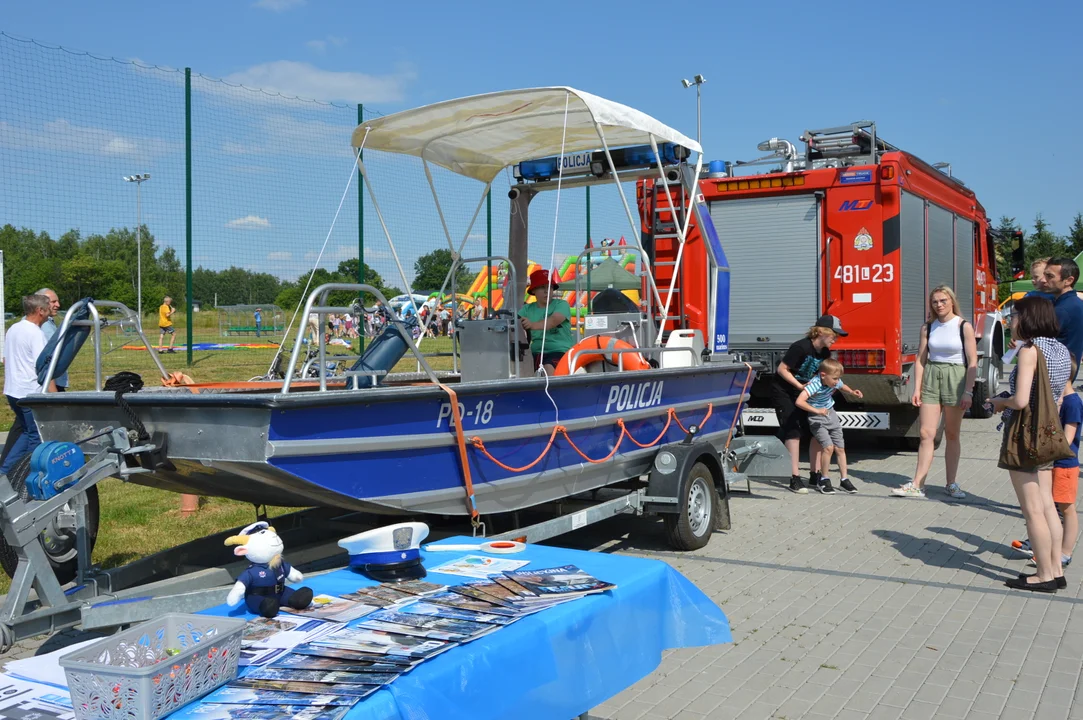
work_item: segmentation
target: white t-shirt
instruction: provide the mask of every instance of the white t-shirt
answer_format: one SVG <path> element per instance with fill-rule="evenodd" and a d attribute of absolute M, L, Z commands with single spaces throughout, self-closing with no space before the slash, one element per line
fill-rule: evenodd
<path fill-rule="evenodd" d="M 41 328 L 24 317 L 7 331 L 5 345 L 5 365 L 4 394 L 17 399 L 42 392 L 42 385 L 37 381 L 36 361 L 46 344 L 46 337 Z"/>
<path fill-rule="evenodd" d="M 964 349 L 960 332 L 961 317 L 956 316 L 946 323 L 942 323 L 938 320 L 933 320 L 930 327 L 928 342 L 928 356 L 930 361 L 960 365 L 965 365 Z"/>

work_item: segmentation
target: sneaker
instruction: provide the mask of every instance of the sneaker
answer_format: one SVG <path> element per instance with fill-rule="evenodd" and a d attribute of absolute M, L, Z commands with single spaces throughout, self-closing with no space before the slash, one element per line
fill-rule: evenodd
<path fill-rule="evenodd" d="M 917 498 L 924 499 L 926 496 L 923 490 L 914 485 L 911 481 L 898 488 L 891 490 L 891 494 L 894 496 L 908 498 Z"/>
<path fill-rule="evenodd" d="M 848 478 L 845 478 L 840 481 L 840 490 L 850 494 L 855 494 L 858 492 L 856 487 L 853 484 Z"/>
<path fill-rule="evenodd" d="M 1072 556 L 1062 554 L 1062 567 L 1066 567 L 1070 565 L 1072 558 Z"/>
<path fill-rule="evenodd" d="M 818 484 L 816 489 L 823 494 L 834 494 L 835 490 L 832 485 L 830 479 L 827 477 L 823 477 Z"/>
<path fill-rule="evenodd" d="M 797 475 L 792 475 L 789 487 L 790 491 L 799 494 L 809 494 L 804 479 Z"/>
<path fill-rule="evenodd" d="M 158 354 L 164 354 L 165 352 L 166 351 L 162 349 L 158 349 Z"/>
<path fill-rule="evenodd" d="M 823 476 L 821 472 L 810 472 L 809 480 L 808 483 L 810 488 L 816 488 L 820 482 Z"/>
<path fill-rule="evenodd" d="M 1012 540 L 1012 548 L 1029 557 L 1033 557 L 1033 551 L 1030 546 L 1027 538 L 1022 541 L 1016 540 Z"/>
<path fill-rule="evenodd" d="M 967 497 L 966 493 L 962 491 L 958 483 L 952 483 L 946 486 L 946 492 L 953 498 L 958 499 L 962 499 Z"/>
<path fill-rule="evenodd" d="M 176 352 L 174 348 L 169 348 L 167 351 L 167 353 L 171 354 L 175 354 L 175 352 Z"/>

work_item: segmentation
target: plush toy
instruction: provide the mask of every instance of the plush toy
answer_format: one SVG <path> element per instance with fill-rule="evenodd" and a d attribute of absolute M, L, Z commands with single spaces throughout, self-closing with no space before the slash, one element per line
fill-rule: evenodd
<path fill-rule="evenodd" d="M 238 556 L 246 556 L 252 563 L 239 577 L 227 597 L 227 603 L 231 606 L 237 606 L 243 601 L 249 611 L 267 618 L 274 618 L 283 605 L 299 610 L 307 608 L 311 603 L 314 594 L 307 586 L 293 589 L 286 586 L 286 581 L 295 583 L 303 580 L 303 574 L 282 559 L 283 541 L 267 522 L 261 521 L 245 527 L 239 535 L 229 537 L 225 541 L 225 546 L 236 546 L 233 553 Z"/>

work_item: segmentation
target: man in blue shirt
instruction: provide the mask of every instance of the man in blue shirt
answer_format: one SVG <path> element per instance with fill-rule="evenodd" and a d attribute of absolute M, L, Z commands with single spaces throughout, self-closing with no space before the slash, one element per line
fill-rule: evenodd
<path fill-rule="evenodd" d="M 1075 359 L 1080 359 L 1083 354 L 1083 301 L 1077 295 L 1074 287 L 1079 276 L 1079 269 L 1074 260 L 1066 257 L 1054 257 L 1049 260 L 1044 271 L 1045 290 L 1054 295 L 1054 310 L 1061 330 L 1057 339 L 1066 347 Z"/>
<path fill-rule="evenodd" d="M 257 338 L 261 338 L 262 320 L 262 312 L 261 308 L 257 308 L 254 313 L 255 327 L 255 334 Z"/>

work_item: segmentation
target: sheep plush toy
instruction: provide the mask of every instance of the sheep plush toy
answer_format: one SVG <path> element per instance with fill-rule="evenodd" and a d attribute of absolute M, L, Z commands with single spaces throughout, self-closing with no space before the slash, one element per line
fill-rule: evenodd
<path fill-rule="evenodd" d="M 294 589 L 286 586 L 286 582 L 296 583 L 303 580 L 303 574 L 282 559 L 283 543 L 273 527 L 263 521 L 246 526 L 240 534 L 226 539 L 225 546 L 234 546 L 234 555 L 247 557 L 252 563 L 239 577 L 227 597 L 227 605 L 238 606 L 243 600 L 249 612 L 268 618 L 274 618 L 282 605 L 299 610 L 307 608 L 311 603 L 313 596 L 311 589 L 304 587 Z"/>

